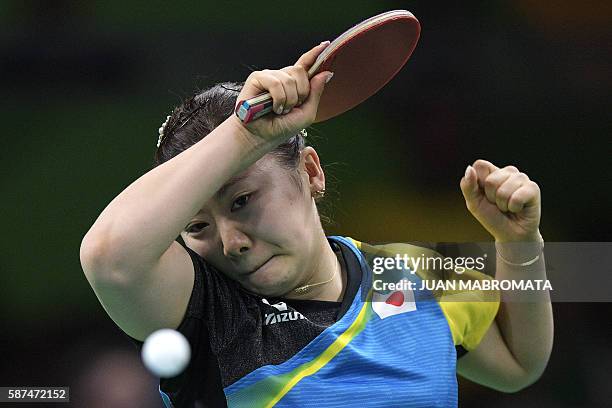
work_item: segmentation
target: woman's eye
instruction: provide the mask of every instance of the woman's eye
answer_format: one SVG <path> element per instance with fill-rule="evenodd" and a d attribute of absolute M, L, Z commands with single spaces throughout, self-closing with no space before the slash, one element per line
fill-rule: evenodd
<path fill-rule="evenodd" d="M 197 223 L 192 225 L 186 229 L 186 232 L 191 233 L 198 233 L 200 232 L 210 224 L 206 223 Z"/>
<path fill-rule="evenodd" d="M 232 205 L 231 211 L 234 211 L 239 209 L 245 206 L 248 202 L 250 198 L 251 194 L 247 194 L 240 196 L 235 200 L 234 201 Z"/>

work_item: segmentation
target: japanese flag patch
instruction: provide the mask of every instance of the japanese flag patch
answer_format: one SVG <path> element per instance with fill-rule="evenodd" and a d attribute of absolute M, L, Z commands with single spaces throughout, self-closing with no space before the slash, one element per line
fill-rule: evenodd
<path fill-rule="evenodd" d="M 372 307 L 375 313 L 382 319 L 384 319 L 396 315 L 414 311 L 417 309 L 413 291 L 409 285 L 409 280 L 404 278 L 397 283 L 396 287 L 400 287 L 403 289 L 401 290 L 390 291 L 389 293 L 381 293 L 374 291 L 372 301 Z"/>

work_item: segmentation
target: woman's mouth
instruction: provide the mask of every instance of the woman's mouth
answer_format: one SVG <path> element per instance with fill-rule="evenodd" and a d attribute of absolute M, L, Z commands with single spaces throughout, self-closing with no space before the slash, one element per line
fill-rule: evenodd
<path fill-rule="evenodd" d="M 273 256 L 269 258 L 261 264 L 244 275 L 248 275 L 247 276 L 259 271 L 263 268 L 268 265 L 269 261 L 275 257 L 276 256 Z"/>

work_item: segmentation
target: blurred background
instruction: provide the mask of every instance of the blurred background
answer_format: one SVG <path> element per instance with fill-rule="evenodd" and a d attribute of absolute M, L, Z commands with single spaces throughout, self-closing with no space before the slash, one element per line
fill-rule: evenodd
<path fill-rule="evenodd" d="M 364 241 L 484 241 L 492 239 L 466 211 L 458 183 L 467 165 L 482 157 L 501 167 L 512 163 L 540 184 L 543 200 L 542 233 L 546 241 L 610 241 L 611 209 L 610 157 L 612 69 L 610 58 L 612 11 L 611 2 L 544 2 L 533 0 L 461 2 L 401 1 L 312 1 L 304 2 L 132 1 L 5 0 L 0 3 L 0 97 L 3 225 L 0 300 L 0 385 L 70 386 L 74 407 L 160 407 L 156 379 L 145 373 L 135 348 L 106 315 L 84 277 L 79 262 L 79 242 L 105 206 L 130 183 L 150 169 L 160 126 L 173 107 L 195 90 L 222 81 L 243 81 L 253 69 L 276 69 L 292 64 L 304 51 L 324 40 L 331 40 L 357 22 L 384 11 L 406 8 L 422 22 L 421 39 L 410 61 L 388 85 L 365 103 L 333 120 L 316 125 L 309 131 L 333 184 L 326 211 L 334 220 L 326 232 L 351 236 Z M 612 400 L 612 332 L 610 303 L 555 303 L 555 348 L 547 371 L 536 384 L 516 394 L 503 394 L 460 379 L 460 407 L 604 407 Z"/>

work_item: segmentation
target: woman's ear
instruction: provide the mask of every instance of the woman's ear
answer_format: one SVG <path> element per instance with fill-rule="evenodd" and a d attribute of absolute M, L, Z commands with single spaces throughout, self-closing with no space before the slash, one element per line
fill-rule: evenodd
<path fill-rule="evenodd" d="M 308 182 L 311 195 L 314 195 L 314 193 L 325 189 L 325 176 L 321 166 L 319 157 L 315 149 L 309 146 L 305 146 L 301 153 L 301 166 L 303 171 L 305 171 L 308 177 Z"/>

